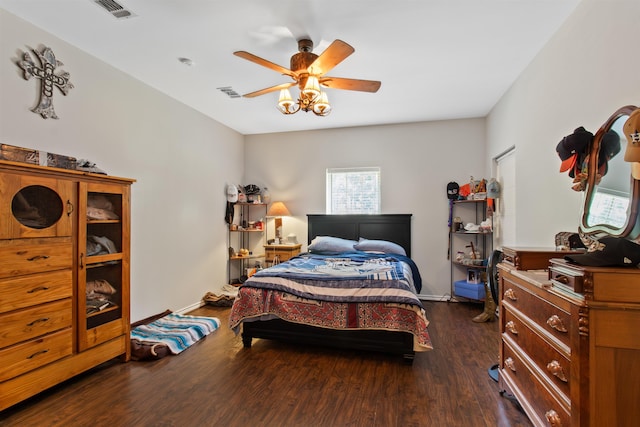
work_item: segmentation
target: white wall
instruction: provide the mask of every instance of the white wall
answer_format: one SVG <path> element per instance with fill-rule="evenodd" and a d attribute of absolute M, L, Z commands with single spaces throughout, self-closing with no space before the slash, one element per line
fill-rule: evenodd
<path fill-rule="evenodd" d="M 465 181 L 469 175 L 488 177 L 491 173 L 491 159 L 512 146 L 516 146 L 515 190 L 517 219 L 514 236 L 503 236 L 503 241 L 516 242 L 520 246 L 554 246 L 554 235 L 560 231 L 577 231 L 583 194 L 571 190 L 571 178 L 558 172 L 560 163 L 554 148 L 560 139 L 582 125 L 594 133 L 617 107 L 629 104 L 640 105 L 640 57 L 634 54 L 633 47 L 637 42 L 637 26 L 640 21 L 640 1 L 584 0 L 565 24 L 508 91 L 486 119 L 486 136 L 482 134 L 482 124 L 464 121 L 429 123 L 247 137 L 246 178 L 270 187 L 273 198 L 287 201 L 296 218 L 285 224 L 285 234 L 292 231 L 299 236 L 306 236 L 305 213 L 324 213 L 324 171 L 326 167 L 372 165 L 382 165 L 383 213 L 409 212 L 414 214 L 414 254 L 425 280 L 424 295 L 434 297 L 449 293 L 449 266 L 446 257 L 446 201 L 443 188 L 449 180 Z M 464 131 L 461 127 L 472 124 L 478 127 Z"/>
<path fill-rule="evenodd" d="M 549 246 L 556 231 L 576 230 L 582 194 L 572 192 L 568 176 L 558 173 L 559 164 L 554 145 L 581 124 L 594 132 L 619 105 L 640 104 L 640 56 L 634 54 L 640 11 L 638 0 L 583 0 L 569 19 L 496 106 L 486 120 L 479 119 L 243 137 L 0 9 L 0 141 L 93 160 L 112 174 L 139 179 L 133 187 L 132 319 L 138 319 L 168 309 L 179 309 L 197 301 L 206 291 L 218 289 L 226 280 L 226 234 L 223 191 L 226 183 L 253 183 L 270 188 L 273 200 L 285 200 L 295 217 L 285 219 L 284 233 L 296 233 L 302 242 L 306 237 L 306 213 L 324 213 L 324 170 L 328 167 L 378 164 L 382 168 L 384 213 L 412 213 L 414 217 L 413 253 L 424 277 L 424 295 L 437 297 L 449 293 L 449 265 L 447 259 L 447 219 L 446 182 L 490 175 L 490 158 L 516 144 L 517 220 L 515 241 L 524 246 Z M 28 110 L 37 102 L 36 82 L 24 80 L 15 62 L 21 50 L 48 44 L 65 64 L 76 87 L 66 98 L 57 92 L 53 101 L 61 120 L 45 120 Z"/>
<path fill-rule="evenodd" d="M 381 166 L 382 192 L 382 213 L 413 213 L 412 256 L 420 269 L 423 281 L 422 295 L 427 298 L 440 298 L 450 292 L 450 265 L 447 259 L 448 237 L 448 200 L 446 196 L 446 186 L 449 181 L 467 182 L 472 174 L 476 178 L 485 177 L 485 119 L 471 119 L 408 124 L 246 136 L 245 182 L 269 187 L 272 201 L 283 200 L 294 217 L 283 218 L 283 234 L 295 233 L 302 244 L 307 242 L 307 214 L 325 213 L 325 170 L 331 167 Z M 269 223 L 269 235 L 273 234 L 273 224 Z M 295 115 L 289 119 L 297 120 Z"/>
<path fill-rule="evenodd" d="M 495 107 L 487 119 L 488 165 L 489 159 L 511 146 L 516 144 L 517 220 L 515 241 L 522 246 L 553 246 L 555 232 L 564 231 L 577 231 L 583 194 L 571 190 L 571 178 L 559 172 L 560 161 L 555 151 L 557 143 L 577 127 L 582 126 L 594 133 L 617 108 L 626 105 L 640 105 L 640 57 L 637 53 L 640 16 L 640 2 L 636 0 L 583 0 L 565 23 Z"/>
<path fill-rule="evenodd" d="M 138 179 L 132 188 L 132 244 L 131 267 L 132 320 L 136 321 L 167 309 L 178 310 L 196 303 L 209 291 L 219 290 L 226 281 L 226 262 L 225 183 L 241 181 L 244 151 L 243 136 L 75 48 L 0 9 L 0 142 L 92 160 L 110 174 Z M 75 87 L 65 98 L 56 88 L 53 101 L 59 120 L 45 119 L 29 111 L 37 103 L 40 84 L 33 79 L 26 81 L 15 62 L 21 52 L 43 45 L 51 47 L 68 72 Z"/>

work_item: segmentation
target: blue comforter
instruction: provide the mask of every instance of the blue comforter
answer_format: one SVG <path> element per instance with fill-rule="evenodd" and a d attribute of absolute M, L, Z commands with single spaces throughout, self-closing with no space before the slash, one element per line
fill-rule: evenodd
<path fill-rule="evenodd" d="M 411 259 L 405 256 L 393 254 L 378 254 L 357 251 L 337 254 L 325 254 L 305 253 L 282 263 L 260 271 L 246 281 L 242 286 L 280 290 L 299 297 L 323 301 L 342 302 L 389 302 L 404 303 L 422 306 L 417 296 L 422 287 L 421 278 L 417 267 Z"/>

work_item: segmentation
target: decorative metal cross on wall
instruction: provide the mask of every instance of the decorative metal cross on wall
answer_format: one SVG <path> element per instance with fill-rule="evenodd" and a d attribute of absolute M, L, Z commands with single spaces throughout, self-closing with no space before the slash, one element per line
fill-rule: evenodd
<path fill-rule="evenodd" d="M 22 60 L 18 62 L 19 67 L 24 70 L 24 78 L 28 81 L 31 77 L 35 77 L 41 80 L 41 90 L 39 103 L 32 111 L 40 115 L 45 119 L 49 118 L 58 119 L 53 106 L 52 99 L 54 87 L 58 87 L 63 94 L 67 95 L 69 90 L 75 87 L 69 82 L 70 76 L 69 72 L 63 71 L 58 75 L 55 74 L 55 68 L 64 64 L 57 60 L 51 48 L 44 47 L 42 51 L 33 50 L 40 60 L 42 68 L 37 67 L 28 52 L 25 52 Z"/>

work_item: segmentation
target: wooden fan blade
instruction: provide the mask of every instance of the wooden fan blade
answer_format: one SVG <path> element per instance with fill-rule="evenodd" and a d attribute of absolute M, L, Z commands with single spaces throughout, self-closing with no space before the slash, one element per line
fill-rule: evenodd
<path fill-rule="evenodd" d="M 262 66 L 269 68 L 282 74 L 290 76 L 295 79 L 297 79 L 297 74 L 290 70 L 286 68 L 257 56 L 245 51 L 237 51 L 233 54 L 239 57 L 250 61 Z"/>
<path fill-rule="evenodd" d="M 337 39 L 328 46 L 325 50 L 308 68 L 309 72 L 316 75 L 324 75 L 350 55 L 356 50 L 353 47 L 343 41 Z"/>
<path fill-rule="evenodd" d="M 334 89 L 351 90 L 356 91 L 373 92 L 371 93 L 377 92 L 381 85 L 381 81 L 376 81 L 355 79 L 332 77 L 326 76 L 319 79 L 321 85 Z"/>
<path fill-rule="evenodd" d="M 283 89 L 286 89 L 292 86 L 296 85 L 296 82 L 290 82 L 292 83 L 287 83 L 274 86 L 263 89 L 243 95 L 243 97 L 247 97 L 250 98 L 259 96 L 265 94 Z"/>

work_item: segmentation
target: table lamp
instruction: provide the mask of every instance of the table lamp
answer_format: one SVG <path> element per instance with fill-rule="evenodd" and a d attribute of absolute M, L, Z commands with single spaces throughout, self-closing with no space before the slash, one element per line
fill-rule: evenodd
<path fill-rule="evenodd" d="M 282 228 L 282 216 L 289 216 L 291 215 L 289 211 L 283 202 L 277 201 L 273 202 L 269 209 L 266 216 L 275 217 L 275 236 L 277 239 L 278 244 L 283 241 Z"/>

